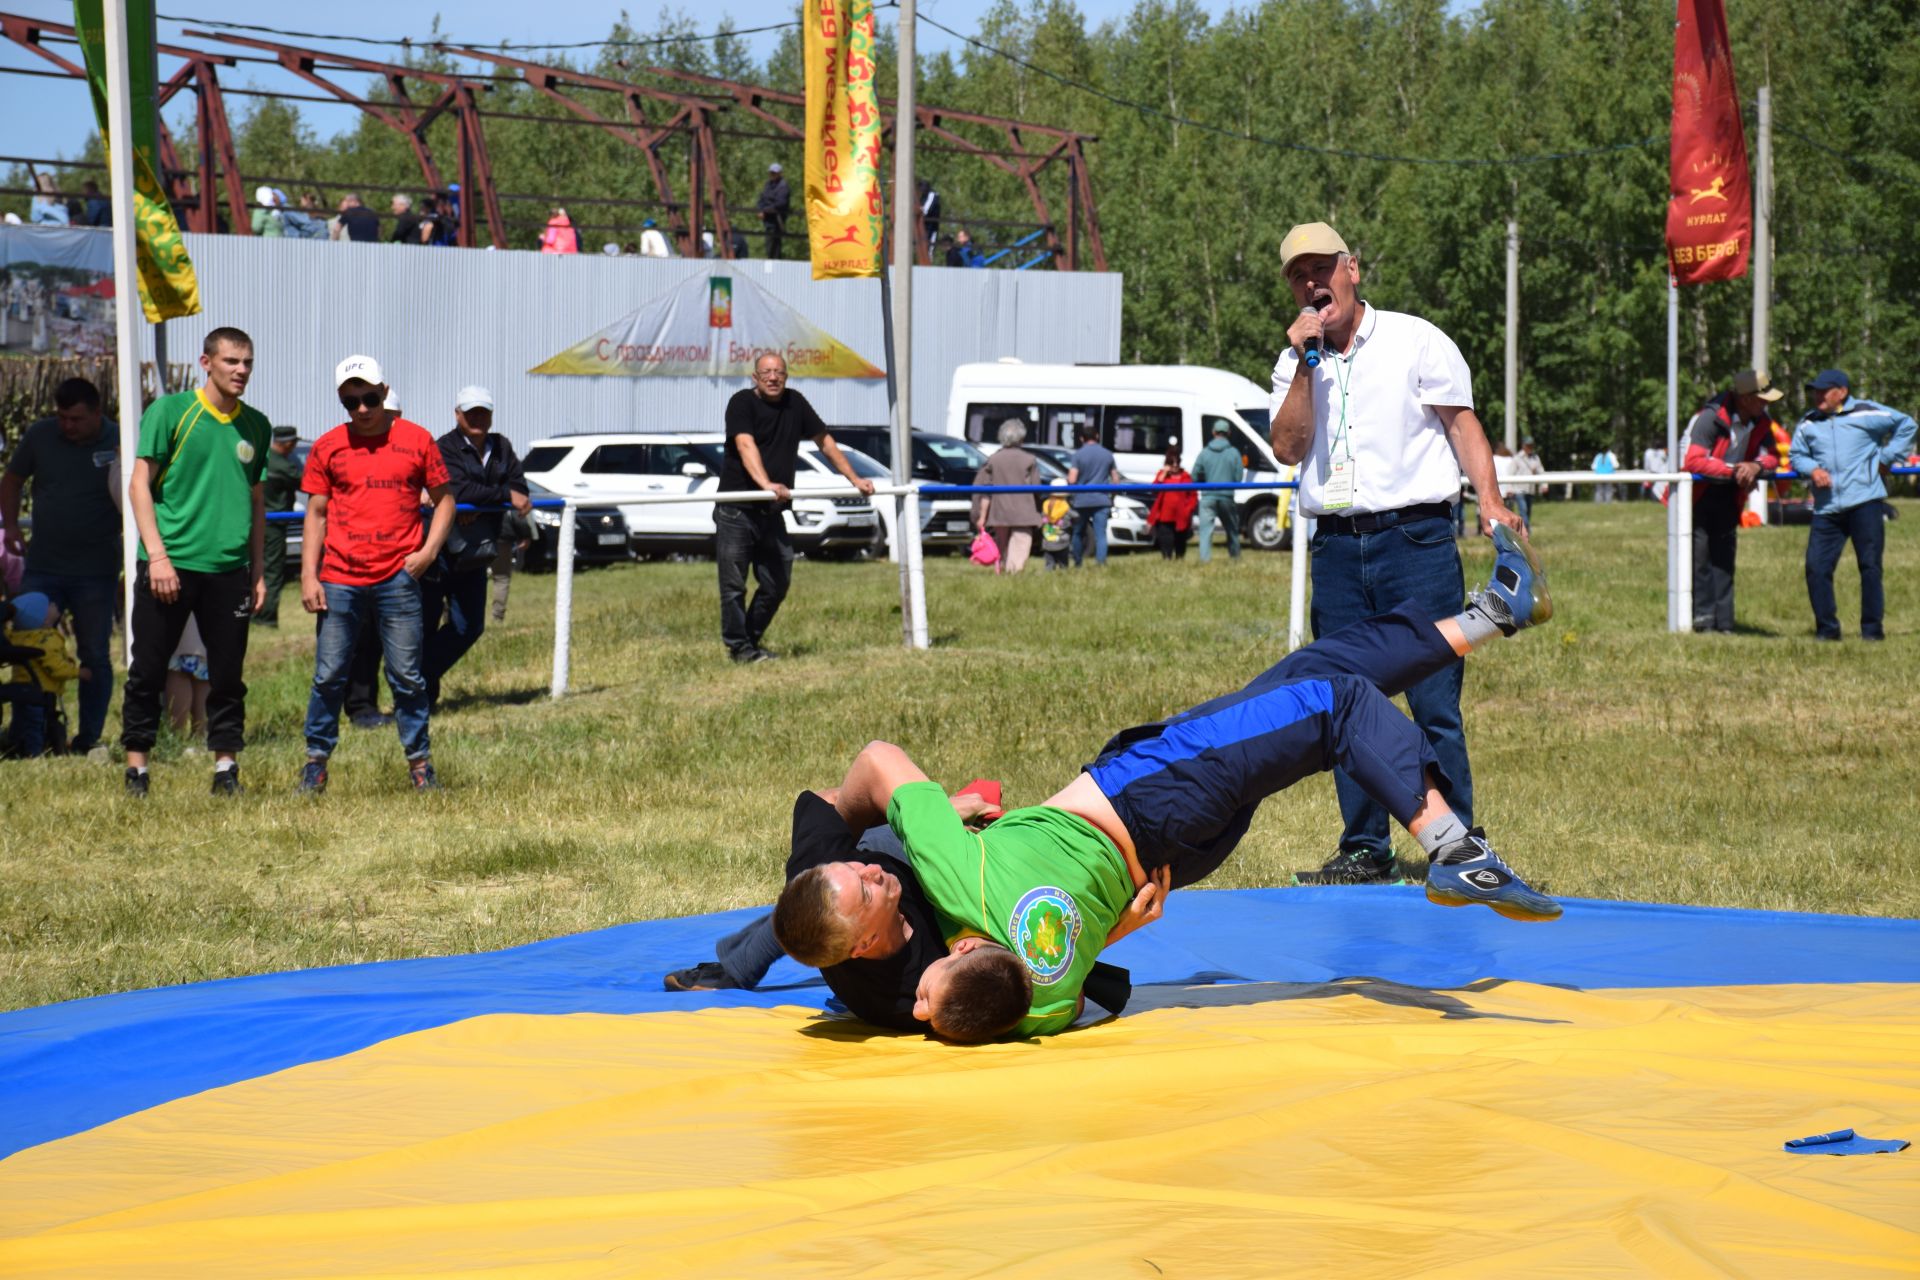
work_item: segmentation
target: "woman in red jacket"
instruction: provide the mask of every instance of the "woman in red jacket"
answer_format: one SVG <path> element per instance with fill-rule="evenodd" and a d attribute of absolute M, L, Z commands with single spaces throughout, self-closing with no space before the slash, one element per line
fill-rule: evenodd
<path fill-rule="evenodd" d="M 1198 502 L 1198 494 L 1191 490 L 1175 490 L 1157 495 L 1148 513 L 1148 521 L 1153 541 L 1164 559 L 1184 558 Z M 1191 484 L 1193 479 L 1181 464 L 1179 446 L 1174 444 L 1167 449 L 1162 467 L 1152 481 L 1156 484 Z"/>

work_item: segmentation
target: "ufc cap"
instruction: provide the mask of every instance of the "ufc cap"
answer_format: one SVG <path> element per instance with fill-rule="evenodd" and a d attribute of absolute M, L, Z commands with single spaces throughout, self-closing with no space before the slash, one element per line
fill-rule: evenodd
<path fill-rule="evenodd" d="M 352 355 L 340 362 L 335 368 L 336 388 L 351 380 L 358 379 L 372 386 L 385 386 L 385 379 L 378 362 L 371 357 L 362 355 Z"/>

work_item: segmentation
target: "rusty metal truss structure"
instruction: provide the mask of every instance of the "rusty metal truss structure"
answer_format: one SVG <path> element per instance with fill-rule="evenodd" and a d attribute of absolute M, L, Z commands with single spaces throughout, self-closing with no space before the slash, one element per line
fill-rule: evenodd
<path fill-rule="evenodd" d="M 407 139 L 428 191 L 448 191 L 448 163 L 458 172 L 459 245 L 478 245 L 478 217 L 494 244 L 505 244 L 509 223 L 500 210 L 504 196 L 496 186 L 483 120 L 504 115 L 479 106 L 498 82 L 522 82 L 569 114 L 562 122 L 596 128 L 639 152 L 677 248 L 685 256 L 702 256 L 701 232 L 711 226 L 718 256 L 734 257 L 735 238 L 720 166 L 720 137 L 804 142 L 803 95 L 665 68 L 634 68 L 655 83 L 638 84 L 455 45 L 436 46 L 444 53 L 499 68 L 493 75 L 437 71 L 234 34 L 187 30 L 183 35 L 236 52 L 159 45 L 157 53 L 180 64 L 157 84 L 161 108 L 185 90 L 196 97 L 197 154 L 189 168 L 162 117 L 159 146 L 165 184 L 188 230 L 250 234 L 249 206 L 225 103 L 226 94 L 343 102 Z M 1019 181 L 1032 205 L 1037 233 L 1055 270 L 1105 270 L 1107 265 L 1085 153 L 1092 136 L 1031 122 L 919 105 L 915 116 L 923 150 L 970 156 Z M 73 43 L 72 26 L 0 12 L 0 36 L 58 69 L 12 73 L 85 77 L 84 66 L 47 45 Z M 243 61 L 273 64 L 328 95 L 320 99 L 250 90 L 223 90 L 218 73 Z M 454 157 L 438 154 L 427 136 L 430 127 L 445 116 L 455 122 Z M 1040 178 L 1064 170 L 1065 216 L 1056 223 Z M 366 77 L 386 90 L 381 97 L 343 86 L 343 75 Z M 883 128 L 889 144 L 894 132 L 893 102 L 882 100 Z M 754 132 L 723 126 L 742 117 L 771 130 Z M 926 227 L 915 226 L 921 261 L 928 259 Z M 603 113 L 609 95 L 618 98 L 624 119 Z M 993 136 L 997 144 L 985 145 L 956 126 Z M 685 145 L 685 165 L 666 151 Z"/>

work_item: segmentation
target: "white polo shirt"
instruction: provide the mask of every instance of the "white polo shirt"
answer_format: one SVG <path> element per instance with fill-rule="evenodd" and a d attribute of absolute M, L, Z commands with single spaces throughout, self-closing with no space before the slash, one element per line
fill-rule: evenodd
<path fill-rule="evenodd" d="M 1461 469 L 1435 406 L 1473 407 L 1470 374 L 1457 345 L 1432 323 L 1412 315 L 1380 310 L 1364 302 L 1364 312 L 1350 354 L 1325 353 L 1313 376 L 1314 428 L 1310 448 L 1299 472 L 1301 508 L 1310 516 L 1353 515 L 1458 499 Z M 1333 449 L 1339 447 L 1353 474 L 1352 506 L 1329 514 L 1322 503 Z M 1281 354 L 1273 370 L 1269 413 L 1276 416 L 1300 365 L 1291 346 Z"/>

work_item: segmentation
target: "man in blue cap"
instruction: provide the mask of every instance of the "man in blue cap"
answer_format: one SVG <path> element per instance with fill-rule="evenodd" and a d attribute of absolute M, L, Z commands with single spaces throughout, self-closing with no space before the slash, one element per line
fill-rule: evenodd
<path fill-rule="evenodd" d="M 1912 417 L 1883 405 L 1851 395 L 1848 376 L 1836 368 L 1817 374 L 1806 386 L 1809 410 L 1795 428 L 1790 446 L 1793 469 L 1810 479 L 1814 512 L 1805 558 L 1805 574 L 1818 639 L 1837 641 L 1842 637 L 1832 580 L 1844 545 L 1852 539 L 1861 580 L 1861 636 L 1868 640 L 1884 639 L 1882 562 L 1887 514 L 1882 468 L 1898 465 L 1914 452 L 1917 425 Z"/>

